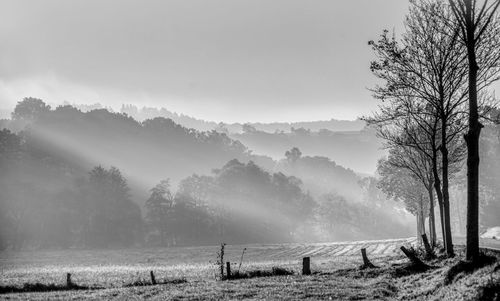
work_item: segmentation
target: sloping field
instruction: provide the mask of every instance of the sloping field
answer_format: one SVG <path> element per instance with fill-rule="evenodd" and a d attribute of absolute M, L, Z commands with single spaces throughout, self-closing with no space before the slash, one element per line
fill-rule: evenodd
<path fill-rule="evenodd" d="M 101 287 L 120 287 L 149 277 L 149 271 L 153 270 L 158 277 L 166 279 L 177 278 L 195 279 L 199 280 L 214 279 L 217 272 L 215 262 L 219 246 L 197 247 L 113 250 L 71 250 L 4 252 L 0 253 L 0 286 L 13 285 L 20 286 L 26 283 L 64 283 L 66 273 L 71 273 L 74 282 L 81 285 Z M 396 250 L 403 244 L 407 245 L 415 243 L 415 238 L 386 240 L 304 244 L 276 244 L 228 245 L 225 249 L 225 261 L 233 262 L 233 271 L 238 269 L 242 253 L 245 248 L 241 270 L 270 268 L 274 266 L 285 267 L 299 272 L 302 257 L 308 256 L 312 257 L 312 268 L 320 269 L 327 266 L 331 268 L 342 268 L 358 265 L 360 260 L 360 249 L 365 248 L 375 263 L 396 255 Z"/>
<path fill-rule="evenodd" d="M 67 290 L 0 294 L 1 300 L 163 300 L 233 300 L 237 299 L 266 300 L 459 300 L 497 300 L 500 280 L 500 263 L 493 263 L 468 274 L 461 273 L 449 284 L 442 284 L 450 268 L 464 258 L 463 248 L 456 247 L 457 255 L 454 259 L 440 258 L 428 263 L 433 267 L 424 272 L 413 272 L 404 268 L 407 259 L 397 250 L 401 245 L 415 244 L 415 238 L 389 240 L 307 244 L 284 244 L 227 246 L 224 261 L 232 261 L 232 271 L 238 271 L 242 250 L 245 250 L 241 271 L 268 270 L 275 266 L 294 271 L 294 275 L 215 281 L 217 246 L 152 249 L 106 250 L 79 250 L 0 253 L 0 282 L 2 287 L 11 286 L 22 287 L 24 283 L 65 284 L 66 273 L 72 273 L 72 281 L 78 285 L 100 289 Z M 361 262 L 359 248 L 367 248 L 370 259 L 380 268 L 364 270 L 358 268 Z M 306 276 L 300 275 L 302 256 L 310 256 L 313 274 Z M 157 281 L 164 284 L 148 286 L 127 286 L 135 282 L 150 283 L 149 273 L 153 269 Z M 185 278 L 180 282 L 168 282 L 180 278 Z"/>
<path fill-rule="evenodd" d="M 361 248 L 366 248 L 369 255 L 378 256 L 389 256 L 394 255 L 401 245 L 415 244 L 417 238 L 409 238 L 407 239 L 375 240 L 360 241 L 352 242 L 319 243 L 309 244 L 290 244 L 278 245 L 274 248 L 269 247 L 269 248 L 265 254 L 271 258 L 299 258 L 307 256 L 318 258 L 337 256 L 358 256 Z"/>

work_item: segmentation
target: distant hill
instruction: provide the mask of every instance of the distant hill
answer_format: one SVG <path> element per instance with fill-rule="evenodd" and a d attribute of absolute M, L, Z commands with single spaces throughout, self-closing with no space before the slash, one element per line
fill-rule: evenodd
<path fill-rule="evenodd" d="M 226 134 L 233 139 L 242 142 L 253 153 L 271 157 L 276 160 L 282 158 L 285 151 L 294 147 L 299 147 L 304 154 L 314 156 L 322 156 L 330 158 L 338 164 L 352 169 L 361 174 L 373 174 L 376 168 L 377 160 L 386 154 L 381 148 L 381 141 L 376 137 L 374 132 L 365 128 L 365 123 L 361 120 L 348 121 L 344 120 L 335 120 L 286 123 L 282 122 L 268 123 L 237 123 L 229 124 L 206 121 L 181 114 L 171 112 L 164 108 L 159 109 L 147 107 L 139 108 L 133 105 L 123 105 L 120 111 L 138 120 L 143 120 L 159 116 L 171 119 L 182 126 L 203 131 L 215 131 Z"/>
<path fill-rule="evenodd" d="M 313 197 L 317 198 L 325 194 L 334 194 L 343 196 L 349 201 L 361 201 L 363 197 L 363 191 L 359 182 L 362 178 L 353 171 L 337 164 L 328 158 L 316 156 L 302 156 L 295 158 L 286 158 L 279 161 L 275 168 L 275 171 L 281 172 L 287 175 L 294 176 L 301 179 L 305 188 L 311 193 Z"/>
<path fill-rule="evenodd" d="M 209 243 L 219 242 L 221 233 L 238 243 L 304 240 L 337 240 L 349 237 L 390 237 L 398 234 L 406 223 L 404 216 L 369 184 L 374 179 L 364 179 L 350 168 L 342 166 L 336 158 L 303 154 L 296 146 L 307 152 L 319 152 L 330 147 L 347 158 L 351 155 L 353 165 L 364 162 L 375 145 L 373 134 L 368 131 L 338 132 L 323 130 L 316 132 L 302 128 L 292 128 L 290 133 L 281 132 L 267 133 L 247 124 L 242 126 L 243 133 L 231 134 L 215 131 L 200 131 L 180 125 L 168 118 L 156 117 L 140 122 L 127 115 L 92 106 L 85 112 L 69 105 L 50 108 L 40 100 L 30 98 L 18 104 L 10 119 L 0 120 L 0 126 L 10 129 L 0 131 L 0 165 L 5 173 L 0 173 L 1 200 L 8 200 L 9 210 L 4 216 L 16 216 L 19 204 L 30 212 L 21 224 L 27 229 L 20 240 L 9 240 L 14 248 L 21 248 L 25 240 L 42 245 L 50 238 L 51 244 L 65 246 L 94 244 L 85 237 L 94 237 L 95 245 L 107 244 L 109 237 L 117 237 L 116 244 L 128 244 L 138 240 L 121 240 L 129 231 L 122 231 L 122 224 L 131 225 L 135 237 L 140 237 L 141 215 L 156 210 L 150 201 L 148 209 L 144 211 L 146 200 L 151 199 L 161 180 L 170 179 L 170 184 L 164 184 L 175 193 L 175 208 L 182 218 L 177 220 L 177 231 L 184 234 L 184 243 L 202 243 L 197 239 L 201 234 Z M 0 227 L 10 231 L 0 231 L 0 250 L 2 245 L 1 237 L 16 237 L 16 220 Z M 238 139 L 253 143 L 264 153 L 276 153 L 277 159 L 256 154 Z M 176 200 L 185 200 L 187 208 Z M 102 229 L 109 229 L 103 237 Z"/>
<path fill-rule="evenodd" d="M 356 120 L 343 120 L 329 119 L 331 120 L 317 121 L 307 121 L 287 123 L 285 122 L 261 123 L 246 123 L 246 125 L 250 125 L 257 130 L 271 133 L 280 132 L 290 132 L 294 129 L 302 128 L 307 130 L 314 131 L 327 130 L 336 132 L 339 131 L 358 131 L 363 129 L 366 125 L 364 121 L 358 119 Z M 231 126 L 241 126 L 242 130 L 245 124 L 234 124 Z"/>
<path fill-rule="evenodd" d="M 222 131 L 227 131 L 230 133 L 240 133 L 244 131 L 244 126 L 249 125 L 257 130 L 271 133 L 284 131 L 289 132 L 294 128 L 302 128 L 314 131 L 318 131 L 322 129 L 333 131 L 360 131 L 365 125 L 364 121 L 359 120 L 338 120 L 332 119 L 324 121 L 308 121 L 287 123 L 285 122 L 261 123 L 235 123 L 229 124 L 220 122 L 220 123 L 198 119 L 182 114 L 175 113 L 163 108 L 144 107 L 140 108 L 134 105 L 122 105 L 120 112 L 128 115 L 139 121 L 159 117 L 169 118 L 181 125 L 185 127 L 192 128 L 202 131 L 209 131 L 213 130 Z"/>
<path fill-rule="evenodd" d="M 315 132 L 301 128 L 293 130 L 289 133 L 282 132 L 278 133 L 272 133 L 256 130 L 248 131 L 238 134 L 230 134 L 230 137 L 241 142 L 257 154 L 264 154 L 278 160 L 283 157 L 285 152 L 294 147 L 298 147 L 305 155 L 316 156 L 322 156 L 330 158 L 338 164 L 364 174 L 372 174 L 375 172 L 377 160 L 386 154 L 381 148 L 381 141 L 376 136 L 374 132 L 369 129 L 365 129 L 358 131 L 354 131 L 336 132 L 328 130 L 322 130 Z"/>
<path fill-rule="evenodd" d="M 194 173 L 205 174 L 210 173 L 212 169 L 234 158 L 244 162 L 251 160 L 269 171 L 278 171 L 304 178 L 307 189 L 318 194 L 343 191 L 345 196 L 359 196 L 355 171 L 372 172 L 379 156 L 378 141 L 370 131 L 335 132 L 324 129 L 316 132 L 302 128 L 292 129 L 289 133 L 281 132 L 270 133 L 259 130 L 248 124 L 244 125 L 242 133 L 226 133 L 218 131 L 201 131 L 185 127 L 166 117 L 154 117 L 159 111 L 145 109 L 139 110 L 132 106 L 124 106 L 121 111 L 134 112 L 141 112 L 143 118 L 152 117 L 141 122 L 137 121 L 126 113 L 115 113 L 103 108 L 98 104 L 80 106 L 81 109 L 66 105 L 51 110 L 30 126 L 33 135 L 44 141 L 49 152 L 63 156 L 66 160 L 83 164 L 87 170 L 98 164 L 118 166 L 127 176 L 138 177 L 130 182 L 139 184 L 144 192 L 161 179 L 170 178 L 174 185 L 180 180 Z M 299 161 L 312 164 L 299 164 L 300 168 L 287 168 L 277 162 L 283 159 L 285 152 L 296 145 L 304 154 L 304 158 Z M 23 129 L 23 125 L 4 119 L 1 124 L 16 132 Z M 335 181 L 315 187 L 314 176 L 325 172 L 325 179 Z M 183 115 L 172 114 L 165 110 L 160 110 L 164 115 L 183 119 Z M 308 161 L 307 156 L 323 156 L 312 158 Z M 283 126 L 282 122 L 274 124 Z"/>
<path fill-rule="evenodd" d="M 39 142 L 40 152 L 53 154 L 62 160 L 75 164 L 88 171 L 95 165 L 115 166 L 121 169 L 136 191 L 146 192 L 162 179 L 170 178 L 174 186 L 182 179 L 195 173 L 208 174 L 214 167 L 221 166 L 230 160 L 235 159 L 245 162 L 252 160 L 268 170 L 273 170 L 275 162 L 269 157 L 253 155 L 243 144 L 215 131 L 203 132 L 181 126 L 170 119 L 159 117 L 140 122 L 123 114 L 110 112 L 105 109 L 101 109 L 83 112 L 71 106 L 62 106 L 48 112 L 27 126 L 30 135 Z M 17 121 L 3 120 L 1 125 L 17 132 L 24 128 Z"/>
<path fill-rule="evenodd" d="M 374 132 L 365 128 L 365 124 L 362 120 L 347 121 L 337 120 L 285 123 L 281 122 L 271 123 L 235 123 L 231 124 L 219 123 L 198 119 L 182 114 L 175 113 L 163 108 L 144 107 L 140 108 L 134 105 L 122 105 L 120 112 L 134 119 L 139 123 L 146 120 L 161 117 L 172 120 L 176 124 L 185 128 L 205 132 L 215 131 L 224 134 L 230 138 L 241 142 L 248 151 L 255 155 L 268 156 L 275 160 L 281 159 L 286 151 L 296 146 L 306 155 L 327 157 L 339 164 L 353 170 L 359 174 L 367 175 L 372 174 L 375 170 L 377 160 L 386 153 L 381 149 L 381 141 L 375 136 Z M 109 108 L 105 108 L 97 103 L 92 105 L 70 105 L 84 113 L 97 110 L 113 111 Z"/>

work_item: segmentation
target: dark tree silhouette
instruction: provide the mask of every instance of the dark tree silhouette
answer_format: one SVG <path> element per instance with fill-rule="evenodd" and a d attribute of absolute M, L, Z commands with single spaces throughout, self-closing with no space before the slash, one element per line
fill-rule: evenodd
<path fill-rule="evenodd" d="M 285 152 L 285 156 L 287 160 L 291 163 L 293 163 L 297 161 L 302 156 L 302 152 L 296 147 L 295 147 L 290 150 Z"/>
<path fill-rule="evenodd" d="M 171 194 L 169 180 L 163 180 L 150 190 L 151 194 L 145 204 L 146 212 L 146 220 L 150 226 L 158 232 L 161 246 L 166 246 L 167 243 L 168 233 L 172 216 L 174 202 L 172 192 Z"/>
<path fill-rule="evenodd" d="M 129 189 L 126 180 L 118 169 L 112 166 L 108 171 L 101 166 L 96 166 L 89 174 L 88 186 L 89 198 L 87 234 L 86 244 L 93 247 L 106 247 L 114 245 L 123 246 L 128 246 L 134 243 L 141 229 L 141 217 L 140 208 L 130 200 Z"/>
<path fill-rule="evenodd" d="M 424 1 L 411 1 L 410 11 L 405 22 L 406 30 L 399 43 L 395 37 L 389 38 L 386 30 L 377 43 L 371 41 L 370 43 L 379 60 L 371 63 L 371 69 L 376 76 L 384 80 L 384 85 L 373 89 L 376 98 L 391 101 L 382 107 L 381 112 L 369 121 L 373 124 L 382 124 L 389 128 L 394 128 L 394 120 L 401 120 L 419 129 L 418 133 L 426 135 L 433 162 L 434 184 L 440 205 L 442 220 L 444 224 L 444 241 L 448 256 L 454 256 L 450 221 L 449 186 L 450 165 L 461 160 L 463 151 L 459 134 L 465 129 L 465 113 L 463 109 L 467 97 L 466 82 L 467 67 L 457 28 L 449 25 L 452 13 L 448 6 L 440 1 L 428 0 Z M 405 129 L 405 135 L 397 134 L 415 141 L 407 144 L 419 149 L 419 141 Z M 437 150 L 440 154 L 441 177 L 437 174 Z"/>
<path fill-rule="evenodd" d="M 41 99 L 36 98 L 28 97 L 19 102 L 18 103 L 15 108 L 11 115 L 12 115 L 12 119 L 17 120 L 33 121 L 37 119 L 41 114 L 46 113 L 50 110 L 50 106 L 46 105 Z"/>
<path fill-rule="evenodd" d="M 485 86 L 481 81 L 481 76 L 486 76 L 495 81 L 499 70 L 500 54 L 500 40 L 498 36 L 500 31 L 496 12 L 500 4 L 500 0 L 482 2 L 474 0 L 449 0 L 453 12 L 460 31 L 462 40 L 467 50 L 468 67 L 468 88 L 469 104 L 468 131 L 464 136 L 467 146 L 467 230 L 466 259 L 475 261 L 479 260 L 479 141 L 480 134 L 483 127 L 479 120 L 478 90 Z"/>

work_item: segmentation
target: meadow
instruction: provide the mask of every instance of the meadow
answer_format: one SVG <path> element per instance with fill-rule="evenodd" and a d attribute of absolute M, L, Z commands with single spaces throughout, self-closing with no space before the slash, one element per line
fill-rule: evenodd
<path fill-rule="evenodd" d="M 120 287 L 143 278 L 149 278 L 149 273 L 152 269 L 159 277 L 172 279 L 183 278 L 190 280 L 210 279 L 214 280 L 217 270 L 215 263 L 220 246 L 203 246 L 201 247 L 184 247 L 116 250 L 61 250 L 9 252 L 0 253 L 1 278 L 0 282 L 1 286 L 38 282 L 46 284 L 64 282 L 66 273 L 71 273 L 74 282 L 82 285 L 100 287 Z M 371 257 L 382 258 L 396 254 L 398 247 L 402 244 L 412 244 L 415 239 L 397 239 L 393 240 L 305 244 L 225 245 L 225 260 L 234 263 L 233 272 L 239 265 L 243 249 L 245 249 L 241 269 L 246 270 L 257 268 L 265 269 L 278 266 L 300 271 L 300 264 L 302 257 L 308 256 L 312 257 L 312 268 L 318 265 L 327 265 L 342 268 L 358 264 L 360 259 L 359 250 L 364 247 Z"/>
<path fill-rule="evenodd" d="M 439 296 L 454 296 L 453 300 L 457 299 L 456 291 L 451 285 L 443 293 L 441 283 L 448 266 L 460 258 L 435 262 L 435 269 L 423 274 L 394 276 L 394 266 L 403 264 L 407 259 L 398 251 L 401 245 L 409 246 L 415 243 L 415 238 L 389 240 L 307 244 L 227 245 L 225 249 L 225 261 L 231 261 L 233 272 L 238 270 L 242 253 L 245 248 L 241 271 L 270 270 L 275 266 L 293 271 L 294 275 L 255 278 L 225 281 L 217 281 L 216 255 L 221 246 L 115 250 L 61 250 L 10 252 L 0 252 L 0 286 L 17 286 L 22 287 L 24 283 L 65 284 L 67 273 L 71 273 L 73 283 L 96 289 L 25 293 L 9 293 L 0 295 L 0 299 L 12 300 L 27 299 L 35 300 L 58 299 L 123 299 L 136 300 L 149 299 L 172 300 L 271 299 L 321 299 L 332 300 L 413 299 L 418 300 L 423 296 L 433 296 L 429 292 L 435 293 Z M 498 266 L 478 270 L 479 276 L 469 285 L 460 284 L 460 296 L 477 295 L 477 286 L 487 286 L 490 278 L 500 277 Z M 364 271 L 357 269 L 362 262 L 360 254 L 360 248 L 366 248 L 371 261 L 380 269 Z M 129 286 L 137 282 L 149 283 L 152 269 L 159 283 L 182 279 L 186 281 L 150 286 Z M 312 276 L 301 276 L 301 259 L 306 256 L 311 257 Z M 457 281 L 471 281 L 470 278 L 462 277 Z"/>

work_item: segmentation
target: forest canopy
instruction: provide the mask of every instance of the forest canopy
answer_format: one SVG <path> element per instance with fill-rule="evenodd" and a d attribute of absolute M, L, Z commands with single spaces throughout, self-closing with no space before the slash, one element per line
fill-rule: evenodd
<path fill-rule="evenodd" d="M 368 197 L 374 188 L 352 171 L 344 168 L 327 158 L 302 156 L 299 149 L 284 150 L 284 159 L 279 162 L 263 156 L 255 156 L 241 143 L 215 131 L 203 132 L 185 128 L 166 118 L 155 118 L 139 122 L 124 114 L 110 112 L 104 109 L 83 112 L 72 106 L 63 106 L 52 109 L 39 99 L 29 98 L 20 102 L 9 120 L 3 120 L 0 135 L 0 166 L 3 172 L 0 176 L 1 240 L 2 248 L 125 247 L 135 245 L 180 245 L 263 242 L 320 241 L 355 238 L 406 236 L 410 233 L 405 215 L 401 210 L 388 204 L 383 197 Z M 382 221 L 378 232 L 370 226 L 375 217 L 391 214 L 400 216 Z M 333 223 L 327 220 L 340 213 L 345 218 Z M 323 183 L 314 183 L 317 177 L 326 179 Z M 382 213 L 383 208 L 390 208 L 390 213 Z M 337 230 L 328 233 L 334 223 Z M 329 188 L 328 181 L 336 184 Z"/>

